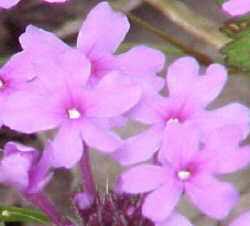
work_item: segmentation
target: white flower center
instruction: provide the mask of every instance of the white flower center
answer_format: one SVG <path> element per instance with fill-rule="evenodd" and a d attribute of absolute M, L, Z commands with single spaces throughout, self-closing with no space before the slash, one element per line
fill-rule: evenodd
<path fill-rule="evenodd" d="M 177 173 L 179 174 L 177 174 L 179 179 L 182 180 L 186 180 L 190 178 L 191 176 L 191 172 L 189 171 L 182 170 Z"/>
<path fill-rule="evenodd" d="M 72 108 L 68 110 L 68 115 L 70 119 L 79 119 L 81 117 L 81 113 L 75 108 Z"/>
<path fill-rule="evenodd" d="M 174 123 L 179 123 L 179 119 L 177 118 L 170 118 L 167 122 L 167 124 Z"/>

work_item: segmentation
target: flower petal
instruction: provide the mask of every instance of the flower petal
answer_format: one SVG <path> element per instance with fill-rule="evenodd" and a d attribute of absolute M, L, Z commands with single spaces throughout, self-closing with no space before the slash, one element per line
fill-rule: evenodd
<path fill-rule="evenodd" d="M 195 83 L 194 84 L 193 91 L 192 91 L 196 98 L 200 98 L 200 100 L 203 106 L 205 106 L 212 101 L 219 95 L 223 88 L 227 80 L 227 73 L 226 69 L 223 65 L 217 64 L 211 64 L 207 69 L 205 73 L 205 75 L 202 75 L 197 78 L 197 82 Z"/>
<path fill-rule="evenodd" d="M 241 215 L 237 219 L 233 220 L 234 221 L 230 223 L 229 226 L 249 226 L 250 218 L 250 211 L 247 212 Z"/>
<path fill-rule="evenodd" d="M 113 153 L 111 154 L 113 158 L 114 158 L 119 161 L 120 164 L 125 165 L 135 164 L 136 163 L 145 161 L 151 158 L 155 152 L 159 150 L 162 139 L 162 137 L 164 130 L 164 126 L 160 124 L 158 124 L 135 136 L 129 138 L 125 141 L 124 145 Z"/>
<path fill-rule="evenodd" d="M 156 189 L 165 183 L 166 179 L 166 171 L 163 167 L 146 164 L 142 164 L 142 165 L 137 166 L 130 169 L 121 174 L 121 175 L 118 182 L 118 188 L 123 192 L 135 194 L 140 193 L 148 192 Z"/>
<path fill-rule="evenodd" d="M 245 0 L 230 0 L 226 2 L 222 5 L 223 10 L 224 10 L 228 13 L 233 16 L 237 16 L 245 14 L 249 12 L 250 10 L 249 1 Z"/>
<path fill-rule="evenodd" d="M 9 1 L 3 0 L 5 1 L 1 1 L 0 4 L 0 8 L 8 9 L 12 7 L 17 4 L 20 0 L 7 0 Z"/>
<path fill-rule="evenodd" d="M 32 25 L 28 25 L 25 32 L 19 37 L 20 45 L 21 43 L 22 48 L 30 53 L 32 57 L 31 60 L 36 58 L 37 59 L 46 57 L 51 56 L 56 57 L 63 53 L 67 50 L 71 48 L 68 46 L 62 41 L 58 38 L 52 33 L 36 27 Z"/>
<path fill-rule="evenodd" d="M 126 115 L 130 118 L 139 122 L 146 124 L 151 124 L 158 123 L 164 121 L 164 117 L 163 117 L 165 109 L 166 98 L 163 97 L 157 94 L 147 93 L 144 92 L 138 104 L 131 109 Z"/>
<path fill-rule="evenodd" d="M 182 57 L 172 64 L 169 68 L 167 76 L 167 83 L 169 88 L 169 92 L 170 96 L 177 97 L 184 97 L 194 104 L 198 105 L 205 106 L 217 97 L 221 91 L 227 79 L 227 73 L 225 67 L 221 65 L 217 64 L 213 64 L 208 67 L 205 75 L 199 75 L 198 68 L 199 70 L 199 65 L 195 59 L 191 57 Z"/>
<path fill-rule="evenodd" d="M 18 92 L 8 97 L 5 104 L 2 114 L 4 124 L 12 129 L 22 132 L 27 133 L 34 133 L 40 131 L 52 129 L 58 126 L 61 120 L 60 117 L 56 116 L 55 112 L 53 112 L 53 108 L 50 104 L 50 98 L 45 98 L 39 95 L 32 93 L 27 90 L 26 92 Z"/>
<path fill-rule="evenodd" d="M 129 29 L 129 24 L 128 20 L 125 15 L 119 12 L 115 12 L 111 7 L 108 2 L 102 2 L 97 5 L 88 15 L 80 30 L 77 41 L 77 47 L 81 50 L 83 50 L 86 55 L 97 54 L 103 52 L 113 53 L 124 39 Z"/>
<path fill-rule="evenodd" d="M 236 189 L 230 183 L 220 182 L 212 176 L 203 173 L 194 177 L 193 177 L 190 183 L 186 183 L 185 188 L 186 193 L 191 200 L 201 211 L 207 215 L 216 219 L 222 219 L 226 217 L 234 206 L 238 199 L 238 195 Z M 214 195 L 207 195 L 212 194 Z"/>
<path fill-rule="evenodd" d="M 176 205 L 183 191 L 183 189 L 182 185 L 178 183 L 178 182 L 171 178 L 165 178 L 170 180 L 170 181 L 148 195 L 146 197 L 142 207 L 142 214 L 150 219 L 155 222 L 160 222 L 166 220 L 166 218 L 170 216 Z"/>
<path fill-rule="evenodd" d="M 55 139 L 52 142 L 52 151 L 51 149 L 52 156 L 51 165 L 55 167 L 59 167 L 72 168 L 80 159 L 82 155 L 82 153 L 84 149 L 83 142 L 82 142 L 79 128 L 74 124 L 68 123 L 64 124 L 66 125 L 61 126 L 61 127 L 56 135 Z"/>
<path fill-rule="evenodd" d="M 88 97 L 89 101 L 93 103 L 92 107 L 87 109 L 86 114 L 90 117 L 111 117 L 118 116 L 127 111 L 137 104 L 140 99 L 141 95 L 141 89 L 139 86 L 133 85 L 124 85 L 114 84 L 113 86 L 109 86 L 105 88 L 103 87 L 97 88 L 91 92 L 89 92 Z"/>
<path fill-rule="evenodd" d="M 174 212 L 170 217 L 166 220 L 162 222 L 156 223 L 155 226 L 193 226 L 189 220 L 187 218 L 180 214 L 176 212 Z"/>
<path fill-rule="evenodd" d="M 199 65 L 197 61 L 192 57 L 182 57 L 178 59 L 168 67 L 168 69 L 166 78 L 166 82 L 168 87 L 169 94 L 172 96 L 177 96 L 181 94 L 186 94 L 190 92 L 190 86 L 193 82 L 193 81 L 197 76 L 199 72 Z"/>
<path fill-rule="evenodd" d="M 196 128 L 186 125 L 173 122 L 169 124 L 168 124 L 165 130 L 164 134 L 163 141 L 159 154 L 159 159 L 162 163 L 167 162 L 171 163 L 176 169 L 184 165 L 182 164 L 188 163 L 190 162 L 199 149 L 199 135 L 197 132 Z"/>
<path fill-rule="evenodd" d="M 246 138 L 248 136 L 250 129 L 250 110 L 245 106 L 238 103 L 232 103 L 215 110 L 210 111 L 206 114 L 204 114 L 202 118 L 199 119 L 199 123 L 202 128 L 202 131 L 206 131 L 203 136 L 206 137 L 210 134 L 212 130 L 223 127 L 229 125 L 235 126 L 239 127 L 242 131 L 243 135 L 242 134 L 242 139 Z"/>
<path fill-rule="evenodd" d="M 205 144 L 205 150 L 199 153 L 202 162 L 202 166 L 209 169 L 213 172 L 220 174 L 227 173 L 231 173 L 241 169 L 245 167 L 249 164 L 250 160 L 250 146 L 239 147 L 240 142 L 242 138 L 242 131 L 238 127 L 232 126 L 226 126 L 216 130 L 211 133 L 207 140 Z"/>
<path fill-rule="evenodd" d="M 136 81 L 145 88 L 157 92 L 163 88 L 164 84 L 164 80 L 156 75 L 158 73 L 162 70 L 165 62 L 165 58 L 164 54 L 157 50 L 142 45 L 134 47 L 127 52 L 121 54 L 117 57 L 119 68 L 120 66 L 120 71 L 126 75 L 130 76 L 132 79 Z"/>
<path fill-rule="evenodd" d="M 85 121 L 84 119 L 81 125 L 81 134 L 86 144 L 93 148 L 95 148 L 101 151 L 106 152 L 111 152 L 115 150 L 121 146 L 122 144 L 122 140 L 115 134 L 106 129 L 104 129 L 95 125 L 94 122 L 86 119 Z"/>

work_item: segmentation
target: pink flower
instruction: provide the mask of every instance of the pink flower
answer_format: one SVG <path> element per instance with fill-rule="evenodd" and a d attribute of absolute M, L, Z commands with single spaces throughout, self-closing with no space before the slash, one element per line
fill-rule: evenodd
<path fill-rule="evenodd" d="M 166 78 L 166 84 L 168 87 L 168 97 L 157 96 L 149 95 L 143 99 L 137 107 L 135 111 L 130 114 L 133 119 L 151 126 L 152 127 L 135 136 L 128 138 L 124 145 L 119 150 L 111 155 L 122 164 L 126 165 L 148 160 L 160 148 L 164 132 L 168 133 L 168 125 L 174 123 L 185 124 L 189 124 L 198 129 L 204 141 L 214 129 L 222 127 L 226 125 L 234 125 L 238 127 L 242 130 L 242 140 L 249 134 L 250 114 L 248 108 L 238 103 L 232 103 L 215 110 L 205 110 L 208 104 L 214 100 L 218 96 L 225 84 L 227 79 L 227 74 L 225 68 L 221 65 L 217 64 L 213 64 L 208 67 L 204 75 L 199 75 L 199 66 L 196 60 L 191 57 L 183 57 L 176 60 L 173 64 L 169 66 Z"/>
<path fill-rule="evenodd" d="M 222 7 L 226 12 L 233 16 L 239 16 L 246 13 L 250 12 L 250 0 L 230 0 L 226 2 L 225 2 Z"/>
<path fill-rule="evenodd" d="M 156 92 L 160 90 L 163 87 L 164 83 L 163 79 L 155 75 L 162 70 L 165 62 L 165 56 L 159 51 L 142 45 L 134 47 L 127 52 L 117 55 L 115 53 L 117 49 L 126 36 L 130 26 L 127 17 L 122 13 L 114 11 L 107 2 L 102 2 L 90 11 L 79 32 L 77 43 L 77 49 L 91 61 L 91 75 L 88 82 L 91 86 L 97 85 L 103 77 L 110 74 L 111 71 L 118 71 L 120 75 L 120 79 L 124 78 L 128 78 L 135 82 L 144 88 L 144 90 Z M 20 40 L 23 49 L 31 53 L 32 58 L 49 57 L 55 57 L 62 53 L 69 48 L 53 34 L 37 28 L 33 26 L 28 26 L 25 33 L 21 35 Z"/>
<path fill-rule="evenodd" d="M 241 215 L 236 219 L 232 221 L 229 225 L 230 226 L 249 226 L 250 218 L 250 211 L 246 212 Z"/>
<path fill-rule="evenodd" d="M 1 0 L 0 4 L 0 8 L 9 9 L 17 4 L 20 0 Z M 67 0 L 43 0 L 50 3 L 57 3 L 69 1 Z"/>
<path fill-rule="evenodd" d="M 49 146 L 45 149 L 43 154 L 39 161 L 38 156 L 38 152 L 34 148 L 17 143 L 13 142 L 8 142 L 4 147 L 4 155 L 0 162 L 0 182 L 14 187 L 18 190 L 23 193 L 36 193 L 40 192 L 47 183 L 48 183 L 52 176 L 52 173 L 49 172 L 50 164 L 50 156 L 49 158 L 50 147 Z"/>
<path fill-rule="evenodd" d="M 70 168 L 80 160 L 84 146 L 83 142 L 89 146 L 104 152 L 111 152 L 118 148 L 122 143 L 121 139 L 107 128 L 103 126 L 109 118 L 116 117 L 127 111 L 139 101 L 141 95 L 141 91 L 140 87 L 134 85 L 112 82 L 112 77 L 116 78 L 115 72 L 101 82 L 94 88 L 90 88 L 86 86 L 90 73 L 90 65 L 88 60 L 77 50 L 68 50 L 54 58 L 42 58 L 33 60 L 33 68 L 37 76 L 27 89 L 15 93 L 8 98 L 3 116 L 4 124 L 13 129 L 19 131 L 26 133 L 31 133 L 53 129 L 58 129 L 56 136 L 52 143 L 53 166 L 58 167 L 65 167 Z"/>
<path fill-rule="evenodd" d="M 215 175 L 234 172 L 246 166 L 250 161 L 250 146 L 239 147 L 239 142 L 242 136 L 242 131 L 235 127 L 225 127 L 222 129 L 218 129 L 211 134 L 205 143 L 198 137 L 198 131 L 188 125 L 170 124 L 166 132 L 159 156 L 159 165 L 155 165 L 143 164 L 130 169 L 122 174 L 118 182 L 117 189 L 122 192 L 131 193 L 139 193 L 150 192 L 146 197 L 142 209 L 143 215 L 151 219 L 156 222 L 160 222 L 167 218 L 171 214 L 179 200 L 182 193 L 185 193 L 194 204 L 205 214 L 216 219 L 222 219 L 226 217 L 236 202 L 238 198 L 237 192 L 232 184 L 218 181 Z"/>

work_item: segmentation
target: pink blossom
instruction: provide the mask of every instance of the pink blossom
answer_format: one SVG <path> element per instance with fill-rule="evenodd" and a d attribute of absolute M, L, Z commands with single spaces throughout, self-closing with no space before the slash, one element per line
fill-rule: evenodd
<path fill-rule="evenodd" d="M 230 223 L 229 226 L 249 226 L 250 220 L 250 211 L 249 211 L 247 212 L 246 212 L 242 214 L 237 218 Z"/>
<path fill-rule="evenodd" d="M 199 138 L 199 132 L 188 125 L 170 124 L 166 132 L 159 156 L 159 165 L 143 164 L 130 169 L 122 174 L 118 182 L 117 189 L 122 192 L 131 193 L 140 193 L 149 192 L 144 201 L 142 209 L 143 215 L 151 219 L 156 222 L 162 221 L 167 218 L 171 214 L 183 193 L 185 193 L 194 204 L 205 214 L 216 219 L 222 219 L 226 217 L 238 199 L 238 195 L 233 185 L 229 183 L 217 181 L 216 175 L 234 172 L 248 165 L 250 161 L 250 146 L 239 147 L 239 142 L 242 136 L 242 131 L 236 127 L 225 127 L 222 129 L 218 129 L 212 133 L 210 135 L 205 143 Z"/>
<path fill-rule="evenodd" d="M 1 0 L 0 4 L 0 8 L 9 9 L 19 3 L 20 0 Z M 57 3 L 69 1 L 67 0 L 43 0 L 50 3 Z"/>
<path fill-rule="evenodd" d="M 12 129 L 26 133 L 32 133 L 52 129 L 59 129 L 52 143 L 52 153 L 55 167 L 71 167 L 80 160 L 84 146 L 83 147 L 83 140 L 88 146 L 104 152 L 111 152 L 118 148 L 122 143 L 121 139 L 117 135 L 110 131 L 104 125 L 109 118 L 116 117 L 127 111 L 139 101 L 141 94 L 141 90 L 138 86 L 120 83 L 116 82 L 112 83 L 112 78 L 117 76 L 115 72 L 108 77 L 109 83 L 105 80 L 93 89 L 86 86 L 90 73 L 90 65 L 88 60 L 77 50 L 67 50 L 62 54 L 50 59 L 44 58 L 37 59 L 33 61 L 33 68 L 37 76 L 27 89 L 16 93 L 10 96 L 6 102 L 6 110 L 3 114 L 3 120 L 5 124 Z"/>
<path fill-rule="evenodd" d="M 239 16 L 246 13 L 250 12 L 250 0 L 230 0 L 226 2 L 222 5 L 223 9 L 224 10 L 228 13 L 233 16 Z"/>
<path fill-rule="evenodd" d="M 135 136 L 128 138 L 124 145 L 119 150 L 111 155 L 122 164 L 126 165 L 148 160 L 160 148 L 164 132 L 168 133 L 168 125 L 174 123 L 185 124 L 189 124 L 198 129 L 204 141 L 214 129 L 222 127 L 226 125 L 234 125 L 239 127 L 242 132 L 242 140 L 249 134 L 250 113 L 248 108 L 238 103 L 232 103 L 214 110 L 206 110 L 207 105 L 211 102 L 218 96 L 225 84 L 227 79 L 227 74 L 225 68 L 221 65 L 217 64 L 213 64 L 208 67 L 204 75 L 199 75 L 199 66 L 196 60 L 191 57 L 183 57 L 176 60 L 173 64 L 169 66 L 166 78 L 166 84 L 168 88 L 168 97 L 152 95 L 145 95 L 135 111 L 130 113 L 130 117 L 140 122 L 151 126 L 150 128 Z"/>
<path fill-rule="evenodd" d="M 115 54 L 116 50 L 124 39 L 129 29 L 130 25 L 126 16 L 120 12 L 117 12 L 112 9 L 108 2 L 102 2 L 90 11 L 81 28 L 77 40 L 77 48 L 82 54 L 88 58 L 91 64 L 91 74 L 88 83 L 93 86 L 97 85 L 103 77 L 110 74 L 111 71 L 118 71 L 120 75 L 120 79 L 124 78 L 129 79 L 143 87 L 144 90 L 156 92 L 163 88 L 164 83 L 163 79 L 155 75 L 162 70 L 165 62 L 165 56 L 159 51 L 142 45 L 136 46 L 128 51 L 119 55 Z M 31 53 L 32 58 L 49 57 L 57 56 L 66 50 L 68 47 L 53 34 L 37 28 L 33 26 L 28 26 L 25 33 L 21 35 L 20 40 L 23 49 Z"/>
<path fill-rule="evenodd" d="M 4 147 L 4 155 L 0 162 L 0 172 L 1 170 L 0 178 L 0 182 L 14 187 L 18 190 L 23 193 L 35 193 L 40 192 L 47 183 L 48 183 L 52 176 L 52 173 L 49 172 L 50 164 L 50 156 L 49 158 L 50 147 L 49 146 L 45 149 L 43 154 L 39 161 L 38 156 L 38 152 L 34 148 L 27 146 L 14 142 L 8 142 Z"/>

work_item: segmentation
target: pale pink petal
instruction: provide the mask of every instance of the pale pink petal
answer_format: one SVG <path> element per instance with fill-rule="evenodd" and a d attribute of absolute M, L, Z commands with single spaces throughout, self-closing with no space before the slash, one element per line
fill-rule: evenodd
<path fill-rule="evenodd" d="M 169 90 L 169 95 L 173 97 L 184 97 L 188 100 L 194 104 L 198 104 L 202 107 L 206 105 L 217 97 L 221 91 L 227 79 L 227 73 L 225 67 L 221 65 L 217 64 L 213 64 L 208 67 L 204 75 L 199 75 L 199 66 L 197 62 L 194 58 L 190 57 L 182 57 L 169 66 L 167 77 L 167 82 Z"/>
<path fill-rule="evenodd" d="M 134 194 L 148 192 L 154 190 L 158 188 L 166 182 L 166 179 L 167 175 L 166 171 L 163 167 L 146 164 L 144 164 L 132 168 L 122 173 L 119 179 L 118 186 L 121 191 Z"/>
<path fill-rule="evenodd" d="M 62 56 L 61 61 L 60 63 L 63 70 L 63 74 L 64 78 L 68 83 L 73 82 L 83 86 L 86 84 L 89 78 L 91 68 L 90 63 L 88 60 L 80 51 L 76 50 L 69 50 L 71 51 L 66 51 Z"/>
<path fill-rule="evenodd" d="M 146 197 L 142 207 L 142 214 L 150 219 L 155 222 L 160 222 L 166 220 L 166 218 L 170 216 L 178 202 L 181 195 L 183 191 L 183 188 L 181 184 L 180 184 L 172 178 L 167 177 L 166 180 L 170 180 L 168 182 L 159 188 L 148 195 Z"/>
<path fill-rule="evenodd" d="M 0 8 L 8 9 L 16 5 L 20 0 L 1 0 L 0 4 Z"/>
<path fill-rule="evenodd" d="M 200 154 L 200 160 L 203 167 L 216 173 L 220 174 L 227 173 L 231 173 L 241 169 L 245 167 L 249 164 L 250 160 L 250 147 L 248 146 L 243 147 L 239 147 L 240 142 L 242 138 L 242 134 L 241 130 L 237 127 L 231 126 L 226 126 L 219 129 L 214 130 L 210 135 L 207 140 L 205 144 L 205 148 Z"/>
<path fill-rule="evenodd" d="M 178 168 L 191 161 L 199 149 L 199 135 L 196 129 L 190 126 L 181 124 L 177 122 L 173 122 L 169 124 L 168 124 L 164 132 L 163 141 L 159 154 L 159 159 L 162 163 L 167 162 L 171 164 L 176 168 Z"/>
<path fill-rule="evenodd" d="M 172 96 L 177 96 L 181 94 L 185 94 L 185 95 L 190 92 L 190 87 L 197 76 L 199 72 L 199 65 L 197 61 L 192 57 L 182 57 L 178 59 L 173 63 L 168 68 L 166 79 L 167 84 L 169 93 Z"/>
<path fill-rule="evenodd" d="M 80 132 L 79 128 L 74 124 L 68 123 L 64 125 L 62 125 L 52 143 L 52 148 L 51 152 L 52 154 L 52 158 L 51 162 L 54 167 L 59 167 L 72 168 L 80 159 L 84 150 L 83 142 L 81 138 Z"/>
<path fill-rule="evenodd" d="M 155 152 L 159 150 L 161 143 L 164 130 L 164 125 L 160 124 L 158 124 L 153 126 L 149 129 L 135 136 L 129 138 L 125 141 L 124 145 L 113 153 L 112 152 L 112 157 L 119 161 L 120 164 L 125 165 L 135 164 L 136 163 L 145 161 L 151 158 Z"/>
<path fill-rule="evenodd" d="M 118 64 L 120 68 L 120 71 L 126 75 L 130 76 L 132 79 L 136 81 L 145 88 L 156 92 L 162 89 L 164 85 L 164 79 L 156 75 L 158 73 L 162 70 L 165 62 L 165 58 L 164 54 L 157 50 L 144 46 L 136 46 L 125 53 L 121 54 L 117 57 Z"/>
<path fill-rule="evenodd" d="M 115 85 L 114 84 L 113 89 L 111 85 L 106 88 L 101 87 L 96 89 L 91 92 L 88 93 L 88 97 L 89 101 L 93 103 L 92 107 L 88 108 L 86 111 L 87 116 L 92 117 L 112 117 L 121 115 L 121 114 L 126 112 L 136 105 L 140 99 L 141 95 L 141 89 L 139 86 L 133 85 L 126 85 L 128 86 L 122 85 Z"/>
<path fill-rule="evenodd" d="M 18 92 L 8 97 L 5 104 L 4 109 L 2 109 L 2 116 L 4 124 L 12 129 L 22 132 L 27 133 L 34 133 L 39 131 L 52 129 L 58 126 L 62 119 L 56 115 L 56 112 L 51 105 L 51 98 L 45 98 L 34 93 L 28 92 Z"/>
<path fill-rule="evenodd" d="M 215 99 L 220 93 L 222 90 L 227 80 L 227 73 L 226 69 L 223 65 L 217 64 L 211 64 L 207 69 L 204 75 L 197 77 L 196 82 L 194 82 L 193 87 L 190 87 L 193 89 L 191 94 L 190 95 L 200 99 L 201 102 L 203 106 L 205 106 Z"/>
<path fill-rule="evenodd" d="M 153 94 L 147 93 L 144 92 L 138 104 L 130 110 L 127 114 L 128 117 L 144 124 L 152 124 L 162 122 L 164 121 L 164 118 L 165 104 L 167 101 L 167 99 L 157 94 Z"/>
<path fill-rule="evenodd" d="M 81 50 L 83 50 L 85 54 L 89 55 L 93 54 L 95 55 L 103 52 L 112 53 L 116 50 L 125 37 L 129 29 L 129 24 L 128 20 L 125 15 L 119 12 L 115 12 L 111 7 L 108 2 L 103 2 L 98 4 L 95 8 L 91 10 L 81 28 L 79 33 L 77 43 L 77 47 Z"/>
<path fill-rule="evenodd" d="M 19 83 L 23 83 L 34 78 L 36 74 L 33 70 L 31 63 L 28 62 L 29 57 L 30 58 L 29 54 L 24 51 L 22 51 L 12 56 L 5 64 L 0 70 L 0 79 L 8 85 L 12 90 L 16 88 L 17 90 L 22 84 Z M 22 62 L 26 62 L 25 64 Z"/>
<path fill-rule="evenodd" d="M 245 14 L 249 12 L 250 12 L 250 1 L 248 0 L 230 0 L 226 2 L 225 2 L 222 7 L 226 12 L 233 16 L 237 16 Z"/>
<path fill-rule="evenodd" d="M 193 203 L 195 205 L 205 214 L 213 218 L 218 219 L 223 219 L 228 216 L 229 213 L 238 200 L 238 195 L 236 190 L 232 184 L 224 182 L 219 181 L 213 177 L 204 173 L 202 173 L 194 177 L 193 177 L 191 181 L 185 184 L 185 189 L 186 193 L 190 199 Z"/>
<path fill-rule="evenodd" d="M 86 119 L 82 121 L 81 126 L 81 134 L 84 140 L 88 146 L 92 147 L 104 152 L 112 152 L 118 148 L 122 145 L 122 141 L 117 135 L 110 131 L 106 129 L 104 129 L 95 125 L 94 122 Z"/>
<path fill-rule="evenodd" d="M 193 226 L 189 220 L 187 218 L 180 214 L 176 212 L 172 213 L 174 214 L 171 214 L 169 218 L 166 218 L 168 219 L 162 222 L 156 223 L 155 222 L 155 226 Z"/>
<path fill-rule="evenodd" d="M 242 139 L 246 138 L 248 136 L 250 129 L 250 112 L 248 108 L 238 103 L 232 103 L 215 110 L 209 111 L 205 114 L 202 115 L 203 117 L 199 119 L 199 124 L 201 127 L 202 131 L 205 131 L 203 135 L 205 137 L 206 137 L 210 134 L 212 130 L 223 127 L 227 125 L 229 125 L 236 126 L 242 130 L 243 136 L 242 134 Z"/>
<path fill-rule="evenodd" d="M 34 58 L 38 58 L 37 59 L 46 57 L 51 56 L 56 57 L 63 53 L 67 50 L 71 48 L 68 46 L 62 41 L 58 38 L 52 33 L 36 27 L 32 25 L 28 25 L 30 26 L 27 26 L 26 30 L 19 38 L 20 43 L 23 49 L 29 52 L 31 56 L 31 60 L 34 60 Z"/>
<path fill-rule="evenodd" d="M 250 211 L 249 211 L 247 212 L 246 212 L 242 214 L 237 218 L 230 223 L 229 226 L 249 226 L 250 220 Z"/>

